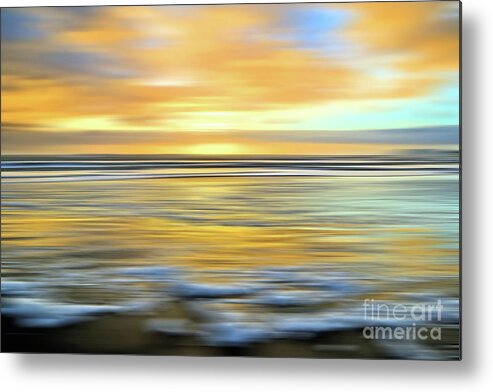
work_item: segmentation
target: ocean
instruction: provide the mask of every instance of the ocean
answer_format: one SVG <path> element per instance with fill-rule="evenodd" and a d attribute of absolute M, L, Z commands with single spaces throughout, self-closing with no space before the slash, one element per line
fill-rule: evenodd
<path fill-rule="evenodd" d="M 5 351 L 126 353 L 172 355 L 220 355 L 445 359 L 459 356 L 459 168 L 457 152 L 411 151 L 400 155 L 311 157 L 259 156 L 228 157 L 168 156 L 4 156 L 2 163 L 2 245 L 3 345 Z M 368 339 L 363 328 L 380 326 L 441 328 L 441 339 Z M 411 318 L 411 307 L 431 304 L 443 306 L 443 313 L 426 320 Z M 378 318 L 369 312 L 378 303 L 386 304 Z M 398 306 L 405 319 L 389 314 L 388 306 Z"/>

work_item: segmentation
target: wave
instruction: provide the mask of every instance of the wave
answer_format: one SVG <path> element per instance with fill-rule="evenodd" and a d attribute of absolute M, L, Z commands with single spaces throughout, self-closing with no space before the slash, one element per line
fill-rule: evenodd
<path fill-rule="evenodd" d="M 3 160 L 2 165 L 2 182 L 53 182 L 76 181 L 97 181 L 143 179 L 213 177 L 254 177 L 277 176 L 362 176 L 366 177 L 401 176 L 424 176 L 450 174 L 457 174 L 459 170 L 458 162 L 454 159 L 439 157 L 417 157 L 419 158 L 381 156 L 375 157 L 288 158 L 232 159 L 228 158 L 180 159 L 103 159 L 99 157 L 80 159 L 75 158 L 11 159 Z"/>

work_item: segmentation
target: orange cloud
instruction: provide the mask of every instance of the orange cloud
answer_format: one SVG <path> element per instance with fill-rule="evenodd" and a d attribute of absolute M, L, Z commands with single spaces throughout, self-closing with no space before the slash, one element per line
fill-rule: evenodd
<path fill-rule="evenodd" d="M 81 12 L 67 8 L 36 8 L 22 11 L 38 16 L 39 36 L 15 42 L 2 41 L 2 116 L 4 122 L 61 131 L 68 124 L 70 129 L 89 124 L 108 130 L 163 130 L 194 131 L 203 126 L 235 129 L 247 127 L 249 117 L 261 118 L 266 111 L 284 110 L 292 112 L 316 105 L 371 99 L 388 100 L 422 96 L 432 89 L 450 82 L 458 70 L 458 33 L 457 4 L 446 2 L 413 2 L 409 3 L 375 3 L 211 6 L 181 7 L 97 7 Z M 316 47 L 303 47 L 298 38 L 311 23 L 309 19 L 302 27 L 293 25 L 287 14 L 303 10 L 341 10 L 351 15 L 344 25 L 326 29 L 326 44 L 339 42 L 349 52 L 344 56 L 338 56 Z M 216 113 L 219 120 L 209 122 L 206 113 Z"/>

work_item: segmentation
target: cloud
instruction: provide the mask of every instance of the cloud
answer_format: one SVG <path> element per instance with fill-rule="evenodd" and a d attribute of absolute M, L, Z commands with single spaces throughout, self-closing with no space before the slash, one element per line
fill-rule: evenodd
<path fill-rule="evenodd" d="M 395 99 L 415 101 L 426 97 L 438 88 L 457 85 L 458 61 L 458 9 L 455 2 L 412 2 L 406 3 L 305 4 L 208 6 L 31 8 L 2 10 L 2 117 L 4 122 L 34 126 L 48 130 L 67 128 L 67 132 L 83 131 L 86 124 L 106 124 L 99 130 L 117 132 L 111 139 L 117 144 L 116 135 L 121 131 L 178 131 L 187 132 L 217 127 L 235 132 L 248 128 L 248 119 L 265 118 L 281 130 L 289 126 L 281 120 L 269 120 L 265 113 L 277 111 L 308 117 L 308 108 L 332 105 L 352 107 L 354 102 L 376 100 L 387 103 L 390 111 Z M 221 113 L 232 121 L 205 122 L 205 113 Z M 325 127 L 330 130 L 330 118 Z"/>
<path fill-rule="evenodd" d="M 448 126 L 425 127 L 398 129 L 370 130 L 360 131 L 320 131 L 262 132 L 257 134 L 257 138 L 262 140 L 298 142 L 327 143 L 383 144 L 406 145 L 451 145 L 459 143 L 459 128 L 455 125 Z"/>
<path fill-rule="evenodd" d="M 190 149 L 186 146 L 207 144 L 216 145 L 232 145 L 243 146 L 245 151 L 264 150 L 268 153 L 284 153 L 288 151 L 294 152 L 302 148 L 306 154 L 313 150 L 318 153 L 333 152 L 335 146 L 345 146 L 349 151 L 356 146 L 356 151 L 361 151 L 361 146 L 366 146 L 366 154 L 374 146 L 381 150 L 405 149 L 409 147 L 432 146 L 438 147 L 458 144 L 459 130 L 457 126 L 430 127 L 399 129 L 352 131 L 252 131 L 218 132 L 141 131 L 137 132 L 100 130 L 96 131 L 55 132 L 8 125 L 2 130 L 2 144 L 6 153 L 11 154 L 29 150 L 32 153 L 49 150 L 54 153 L 78 153 L 90 149 L 98 152 L 115 153 L 123 149 L 136 153 L 152 148 L 161 153 L 182 153 Z"/>

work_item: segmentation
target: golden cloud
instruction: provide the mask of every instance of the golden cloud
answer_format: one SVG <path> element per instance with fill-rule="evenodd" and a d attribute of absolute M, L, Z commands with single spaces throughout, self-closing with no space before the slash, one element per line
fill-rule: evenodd
<path fill-rule="evenodd" d="M 40 18 L 39 27 L 45 33 L 24 42 L 2 42 L 2 88 L 4 121 L 56 129 L 68 121 L 77 128 L 77 119 L 112 118 L 104 124 L 110 129 L 158 129 L 173 125 L 184 130 L 193 130 L 195 115 L 206 112 L 249 112 L 252 116 L 267 110 L 294 110 L 312 105 L 359 99 L 385 99 L 417 97 L 446 82 L 458 71 L 458 34 L 457 5 L 439 2 L 410 3 L 367 3 L 319 5 L 258 5 L 175 7 L 99 7 L 82 14 L 64 8 L 30 9 Z M 344 9 L 353 15 L 344 26 L 327 32 L 327 41 L 337 38 L 355 50 L 343 59 L 325 52 L 323 48 L 302 48 L 296 38 L 299 33 L 285 17 L 285 13 L 303 9 Z"/>

